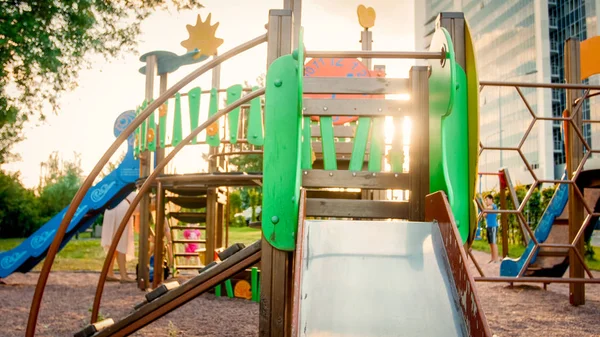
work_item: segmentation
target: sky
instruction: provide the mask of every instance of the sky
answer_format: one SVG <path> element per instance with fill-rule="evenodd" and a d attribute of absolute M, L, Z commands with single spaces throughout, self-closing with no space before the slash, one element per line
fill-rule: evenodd
<path fill-rule="evenodd" d="M 170 51 L 180 55 L 187 51 L 180 43 L 188 38 L 186 24 L 195 25 L 198 13 L 205 21 L 208 13 L 212 13 L 211 23 L 220 22 L 215 35 L 225 41 L 219 48 L 219 54 L 265 33 L 269 10 L 283 8 L 283 0 L 244 1 L 240 0 L 205 0 L 203 9 L 191 11 L 156 12 L 143 22 L 137 53 L 125 54 L 115 59 L 106 59 L 96 56 L 91 56 L 92 67 L 81 71 L 77 79 L 78 85 L 76 89 L 62 94 L 59 100 L 62 109 L 55 115 L 48 111 L 48 119 L 41 125 L 28 125 L 25 130 L 26 140 L 15 145 L 13 150 L 21 156 L 21 160 L 2 166 L 9 171 L 19 171 L 22 183 L 31 189 L 39 184 L 40 163 L 45 162 L 53 151 L 58 151 L 64 160 L 72 160 L 75 152 L 80 154 L 84 174 L 88 174 L 114 140 L 113 125 L 117 116 L 124 111 L 135 109 L 144 99 L 145 77 L 137 70 L 144 65 L 139 59 L 142 54 L 156 50 Z M 361 50 L 360 37 L 362 28 L 358 22 L 356 10 L 359 4 L 375 8 L 377 15 L 373 29 L 373 50 L 414 51 L 414 13 L 412 0 L 363 0 L 303 0 L 302 23 L 305 33 L 305 45 L 307 50 Z M 223 63 L 221 70 L 221 88 L 247 81 L 254 85 L 258 76 L 266 72 L 266 43 Z M 201 160 L 198 147 L 187 147 L 176 158 L 169 169 L 176 167 L 178 174 L 198 170 L 193 159 Z M 412 60 L 374 60 L 373 64 L 386 64 L 387 77 L 407 77 Z M 196 64 L 185 66 L 168 76 L 169 87 L 197 68 Z M 185 93 L 194 86 L 210 89 L 211 77 L 210 71 L 181 90 Z M 202 98 L 201 120 L 206 118 L 207 99 Z M 155 80 L 156 93 L 158 97 L 158 76 Z M 189 130 L 184 129 L 184 137 Z"/>

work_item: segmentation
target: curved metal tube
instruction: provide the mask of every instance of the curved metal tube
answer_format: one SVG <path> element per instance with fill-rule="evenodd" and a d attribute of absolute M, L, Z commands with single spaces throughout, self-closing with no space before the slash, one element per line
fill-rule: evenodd
<path fill-rule="evenodd" d="M 92 310 L 91 323 L 96 322 L 98 316 L 100 303 L 106 278 L 110 264 L 111 258 L 116 251 L 116 247 L 124 231 L 129 218 L 132 216 L 135 208 L 137 206 L 147 190 L 149 189 L 156 178 L 162 170 L 182 148 L 206 128 L 218 120 L 218 119 L 242 104 L 262 95 L 265 93 L 265 89 L 261 88 L 239 99 L 218 112 L 209 118 L 203 123 L 195 129 L 185 138 L 161 161 L 160 161 L 141 187 L 136 197 L 132 200 L 128 209 L 121 221 L 117 230 L 113 237 L 111 244 L 106 256 L 98 282 Z"/>
<path fill-rule="evenodd" d="M 46 256 L 35 290 L 30 309 L 26 333 L 25 337 L 33 337 L 35 334 L 35 330 L 41 302 L 50 271 L 56 255 L 61 244 L 69 224 L 87 192 L 104 166 L 124 141 L 134 132 L 136 128 L 168 99 L 185 86 L 198 77 L 230 58 L 236 55 L 267 41 L 267 34 L 264 34 L 218 56 L 197 69 L 179 81 L 147 106 L 117 138 L 101 158 L 85 180 L 77 192 L 65 214 Z"/>

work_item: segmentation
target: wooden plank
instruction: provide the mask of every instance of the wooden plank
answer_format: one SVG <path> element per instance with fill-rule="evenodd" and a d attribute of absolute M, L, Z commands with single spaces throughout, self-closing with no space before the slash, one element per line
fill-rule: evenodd
<path fill-rule="evenodd" d="M 206 207 L 206 197 L 183 196 L 179 196 L 175 197 L 171 196 L 166 198 L 166 202 L 171 202 L 181 207 L 194 209 L 195 208 L 202 208 Z"/>
<path fill-rule="evenodd" d="M 371 117 L 394 116 L 405 116 L 409 110 L 409 101 L 377 99 L 303 99 L 303 116 L 356 116 Z"/>
<path fill-rule="evenodd" d="M 333 131 L 333 124 L 331 116 L 324 116 L 320 118 L 319 122 L 322 138 L 321 136 L 321 141 L 323 157 L 324 165 L 326 169 L 331 170 L 337 170 L 336 156 L 336 152 Z"/>
<path fill-rule="evenodd" d="M 264 232 L 263 231 L 261 251 L 262 253 L 260 268 L 261 269 L 260 288 L 259 323 L 259 336 L 264 337 L 272 336 L 271 331 L 272 297 L 272 278 L 273 268 L 272 264 L 274 247 L 268 242 L 264 236 Z"/>
<path fill-rule="evenodd" d="M 337 125 L 333 127 L 333 129 L 334 137 L 339 138 L 353 138 L 355 134 L 355 127 L 353 126 Z M 320 138 L 321 134 L 320 127 L 316 125 L 315 126 L 311 126 L 311 131 L 310 136 L 313 137 Z M 308 119 L 310 118 L 306 117 L 304 118 Z"/>
<path fill-rule="evenodd" d="M 209 215 L 207 213 L 201 212 L 170 212 L 169 215 L 179 221 L 186 223 L 202 223 L 206 221 Z"/>
<path fill-rule="evenodd" d="M 410 178 L 408 173 L 399 173 L 381 172 L 377 173 L 361 171 L 356 172 L 340 170 L 335 171 L 321 170 L 304 170 L 302 176 L 302 186 L 308 188 L 355 188 L 378 189 L 409 189 L 410 183 Z"/>
<path fill-rule="evenodd" d="M 566 90 L 566 96 L 568 104 L 567 117 L 573 117 L 573 124 L 568 123 L 566 135 L 566 169 L 568 173 L 568 178 L 572 178 L 572 175 L 576 170 L 583 157 L 583 145 L 574 128 L 573 125 L 583 131 L 583 124 L 582 120 L 583 110 L 581 106 L 581 111 L 575 112 L 570 103 L 582 96 L 582 90 Z M 580 84 L 580 55 L 579 40 L 571 38 L 566 40 L 565 45 L 565 57 L 564 61 L 565 77 L 567 83 L 576 84 Z M 576 186 L 570 184 L 569 189 L 569 200 L 568 204 L 569 216 L 569 242 L 572 242 L 576 237 L 579 230 L 583 224 L 585 216 L 583 203 L 575 190 Z M 574 250 L 571 250 L 569 256 L 569 276 L 572 278 L 585 278 L 584 269 Z M 585 284 L 581 283 L 575 284 L 571 283 L 569 287 L 570 291 L 570 303 L 573 305 L 581 305 L 585 304 Z M 584 251 L 584 240 L 579 240 L 575 247 L 583 257 Z"/>
<path fill-rule="evenodd" d="M 338 157 L 341 155 L 347 155 L 347 159 L 351 159 L 350 158 L 351 153 L 352 155 L 353 143 L 349 142 L 335 142 L 334 145 L 334 149 L 335 153 Z M 312 148 L 316 155 L 322 155 L 324 154 L 323 149 L 323 143 L 321 142 L 312 142 Z"/>
<path fill-rule="evenodd" d="M 362 200 L 326 199 L 307 199 L 306 215 L 314 217 L 330 217 L 353 218 L 376 218 L 385 219 L 389 218 L 400 219 L 407 219 L 409 214 L 409 205 L 405 202 Z"/>
<path fill-rule="evenodd" d="M 164 233 L 165 211 L 164 197 L 165 192 L 161 183 L 159 181 L 156 196 L 156 219 L 155 242 L 154 251 L 153 282 L 153 288 L 155 288 L 162 283 L 164 275 L 162 265 L 164 253 Z"/>
<path fill-rule="evenodd" d="M 434 242 L 434 249 L 440 250 L 447 260 L 444 264 L 449 266 L 451 277 L 453 278 L 457 293 L 456 301 L 460 306 L 463 316 L 467 322 L 466 326 L 468 336 L 479 337 L 491 337 L 492 335 L 480 301 L 476 291 L 475 281 L 467 265 L 468 258 L 462 244 L 462 240 L 457 228 L 452 212 L 444 192 L 437 192 L 433 194 L 427 195 L 425 204 L 426 210 L 424 219 L 428 222 L 437 221 L 439 232 L 433 235 L 442 243 Z"/>
<path fill-rule="evenodd" d="M 214 257 L 215 246 L 216 230 L 216 205 L 217 207 L 216 198 L 216 190 L 213 188 L 209 188 L 207 194 L 206 221 L 206 238 L 205 236 L 206 244 L 206 249 L 205 264 L 213 263 Z"/>
<path fill-rule="evenodd" d="M 306 191 L 308 199 L 309 198 L 335 199 L 353 199 L 358 200 L 362 199 L 362 194 L 360 191 L 356 192 L 352 191 L 339 191 L 317 190 L 306 190 Z"/>
<path fill-rule="evenodd" d="M 429 98 L 428 75 L 427 67 L 417 66 L 411 68 L 410 78 L 412 89 L 412 108 L 416 115 L 412 119 L 411 144 L 409 150 L 410 193 L 409 197 L 410 211 L 410 220 L 417 221 L 422 221 L 425 216 L 425 197 L 429 192 L 430 177 L 429 134 Z"/>
<path fill-rule="evenodd" d="M 365 160 L 364 159 L 367 146 L 367 142 L 370 128 L 371 124 L 371 118 L 365 117 L 361 117 L 358 121 L 358 125 L 356 135 L 354 139 L 351 159 L 349 167 L 353 171 L 360 171 L 362 168 Z"/>
<path fill-rule="evenodd" d="M 224 205 L 221 203 L 217 203 L 216 224 L 216 248 L 219 248 L 224 247 L 223 236 L 224 214 Z"/>
<path fill-rule="evenodd" d="M 400 94 L 409 92 L 409 84 L 407 79 L 395 78 L 348 78 L 304 77 L 303 82 L 303 90 L 305 94 L 369 94 L 373 95 L 390 94 Z"/>

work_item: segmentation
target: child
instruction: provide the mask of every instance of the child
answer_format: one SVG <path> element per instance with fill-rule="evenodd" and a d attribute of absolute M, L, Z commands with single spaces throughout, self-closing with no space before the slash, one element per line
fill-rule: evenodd
<path fill-rule="evenodd" d="M 493 213 L 487 213 L 484 209 L 483 214 L 486 218 L 487 228 L 487 238 L 490 245 L 491 251 L 491 260 L 487 263 L 498 262 L 497 233 L 498 225 L 497 218 L 497 214 Z M 497 206 L 494 204 L 492 195 L 488 194 L 485 198 L 486 209 L 490 209 L 497 210 Z"/>

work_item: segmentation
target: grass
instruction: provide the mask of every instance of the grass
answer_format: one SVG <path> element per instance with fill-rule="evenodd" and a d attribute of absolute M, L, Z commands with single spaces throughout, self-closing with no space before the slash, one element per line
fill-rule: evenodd
<path fill-rule="evenodd" d="M 600 271 L 600 247 L 593 246 L 594 252 L 594 258 L 586 257 L 586 263 L 590 270 Z M 508 252 L 508 256 L 512 258 L 517 258 L 521 256 L 525 250 L 525 246 L 519 245 L 509 244 Z M 477 240 L 473 241 L 472 248 L 474 250 L 490 253 L 490 247 L 486 240 Z M 499 255 L 502 256 L 502 246 L 499 242 Z"/>
<path fill-rule="evenodd" d="M 102 267 L 106 255 L 102 247 L 99 238 L 92 238 L 87 234 L 82 234 L 79 239 L 72 238 L 64 248 L 60 251 L 55 260 L 52 269 L 54 271 L 100 271 Z M 238 242 L 248 245 L 261 238 L 261 230 L 247 227 L 231 227 L 229 233 L 229 245 Z M 0 239 L 0 251 L 6 251 L 14 248 L 24 241 L 24 238 L 12 238 L 10 239 Z M 127 266 L 130 273 L 134 273 L 137 260 L 128 261 Z M 32 270 L 37 271 L 41 270 L 43 264 L 43 260 Z M 136 233 L 136 255 L 138 241 Z M 116 262 L 114 268 L 117 269 Z"/>

